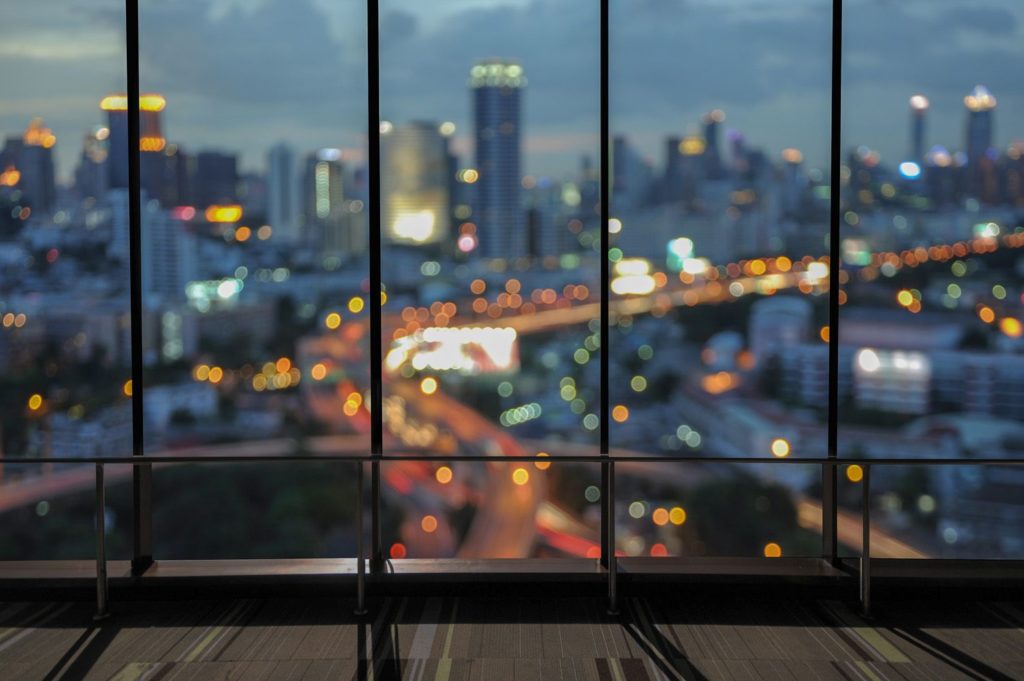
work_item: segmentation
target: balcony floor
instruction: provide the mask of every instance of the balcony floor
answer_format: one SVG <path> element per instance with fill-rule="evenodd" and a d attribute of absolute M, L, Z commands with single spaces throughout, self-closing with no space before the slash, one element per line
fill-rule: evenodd
<path fill-rule="evenodd" d="M 364 625 L 352 615 L 353 601 L 337 597 L 116 602 L 111 618 L 94 624 L 92 604 L 85 602 L 0 602 L 0 677 L 19 680 L 71 678 L 167 681 L 185 679 L 377 679 L 508 681 L 516 680 L 633 681 L 664 679 L 1024 679 L 1024 603 L 1017 601 L 889 601 L 878 604 L 874 619 L 864 620 L 853 605 L 842 601 L 718 594 L 711 596 L 625 598 L 619 618 L 606 616 L 603 600 L 594 597 L 512 598 L 411 597 L 372 600 Z"/>

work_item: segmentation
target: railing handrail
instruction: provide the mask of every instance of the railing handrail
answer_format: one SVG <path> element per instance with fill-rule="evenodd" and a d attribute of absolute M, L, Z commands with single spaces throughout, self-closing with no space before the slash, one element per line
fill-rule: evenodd
<path fill-rule="evenodd" d="M 400 462 L 404 461 L 425 462 L 452 462 L 459 461 L 474 462 L 617 463 L 718 463 L 843 466 L 848 465 L 892 466 L 1024 466 L 1024 458 L 971 458 L 967 459 L 945 458 L 863 458 L 792 457 L 778 458 L 759 457 L 695 456 L 621 455 L 610 454 L 604 455 L 484 455 L 399 454 L 376 457 L 369 454 L 274 454 L 270 455 L 186 455 L 182 456 L 158 455 L 111 457 L 82 457 L 0 458 L 0 465 L 65 464 L 139 465 L 182 463 L 261 463 L 333 461 L 338 462 Z"/>

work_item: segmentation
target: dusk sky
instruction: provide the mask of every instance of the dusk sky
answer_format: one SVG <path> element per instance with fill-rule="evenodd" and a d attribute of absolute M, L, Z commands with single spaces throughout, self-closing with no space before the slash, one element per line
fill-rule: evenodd
<path fill-rule="evenodd" d="M 142 86 L 168 97 L 164 123 L 168 137 L 190 150 L 211 147 L 240 151 L 245 168 L 261 168 L 266 148 L 283 139 L 301 152 L 326 145 L 357 149 L 365 122 L 365 4 L 351 0 L 143 0 L 142 5 Z M 721 107 L 727 114 L 726 128 L 741 128 L 751 143 L 776 153 L 788 145 L 802 149 L 811 165 L 827 165 L 830 91 L 830 2 L 823 0 L 622 0 L 612 3 L 612 125 L 660 163 L 660 139 L 693 129 L 704 111 Z M 574 172 L 581 154 L 596 156 L 598 116 L 598 2 L 589 0 L 382 0 L 382 113 L 396 123 L 418 119 L 456 122 L 460 150 L 468 150 L 470 103 L 466 84 L 469 67 L 479 58 L 504 57 L 521 61 L 529 83 L 524 98 L 526 173 L 559 175 Z M 962 147 L 964 116 L 962 98 L 977 82 L 986 84 L 999 100 L 995 136 L 1000 147 L 1024 135 L 1024 91 L 1018 83 L 1024 68 L 1024 2 L 1004 0 L 965 3 L 954 0 L 847 0 L 843 142 L 879 148 L 884 161 L 901 161 L 907 150 L 907 98 L 920 91 L 932 101 L 928 143 Z M 103 122 L 97 103 L 104 94 L 124 89 L 123 3 L 113 0 L 7 0 L 0 35 L 0 132 L 19 135 L 32 116 L 42 115 L 58 136 L 59 174 L 66 179 L 75 164 L 85 130 Z"/>

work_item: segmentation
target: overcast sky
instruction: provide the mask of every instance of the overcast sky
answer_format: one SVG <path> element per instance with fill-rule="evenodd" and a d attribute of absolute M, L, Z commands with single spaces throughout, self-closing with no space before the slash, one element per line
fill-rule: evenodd
<path fill-rule="evenodd" d="M 169 100 L 163 123 L 169 138 L 192 150 L 212 146 L 241 152 L 245 166 L 260 168 L 266 148 L 282 139 L 301 151 L 327 145 L 357 150 L 365 124 L 365 3 L 352 0 L 142 0 L 142 89 L 162 92 Z M 742 129 L 750 142 L 776 153 L 787 145 L 801 148 L 812 165 L 827 165 L 830 92 L 830 2 L 826 0 L 612 0 L 612 127 L 630 137 L 647 155 L 657 157 L 664 135 L 686 133 L 712 107 L 727 111 L 726 127 Z M 528 80 L 523 109 L 528 173 L 560 175 L 574 171 L 582 154 L 597 155 L 598 59 L 598 0 L 382 0 L 382 113 L 388 120 L 452 120 L 458 125 L 459 146 L 466 151 L 471 109 L 465 80 L 474 60 L 487 57 L 516 58 L 523 64 Z M 964 117 L 962 98 L 976 83 L 985 83 L 999 99 L 995 135 L 1000 146 L 1024 135 L 1024 2 L 1010 0 L 846 0 L 844 142 L 877 147 L 886 161 L 900 161 L 907 151 L 907 98 L 920 91 L 933 101 L 928 142 L 962 148 Z M 64 178 L 72 171 L 85 129 L 102 122 L 98 99 L 124 87 L 123 3 L 115 0 L 4 0 L 4 20 L 0 25 L 0 132 L 19 134 L 32 116 L 42 115 L 58 136 L 59 172 Z"/>

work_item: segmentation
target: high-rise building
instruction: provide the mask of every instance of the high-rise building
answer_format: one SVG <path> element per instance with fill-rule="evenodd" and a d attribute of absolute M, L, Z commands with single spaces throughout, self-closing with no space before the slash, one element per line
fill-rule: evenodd
<path fill-rule="evenodd" d="M 926 151 L 925 146 L 926 123 L 927 113 L 930 105 L 928 100 L 925 96 L 918 94 L 911 97 L 909 101 L 911 113 L 911 131 L 910 160 L 919 164 L 923 163 Z"/>
<path fill-rule="evenodd" d="M 197 207 L 202 208 L 218 204 L 233 204 L 238 202 L 238 184 L 237 157 L 232 154 L 216 151 L 209 150 L 199 152 L 196 156 L 194 183 L 192 189 L 193 201 Z"/>
<path fill-rule="evenodd" d="M 81 198 L 90 198 L 97 199 L 103 196 L 107 189 L 109 180 L 107 167 L 108 155 L 107 143 L 109 136 L 109 129 L 105 127 L 97 127 L 85 134 L 79 163 L 75 171 L 75 188 L 77 195 Z"/>
<path fill-rule="evenodd" d="M 725 167 L 722 157 L 720 146 L 720 128 L 726 117 L 724 111 L 716 109 L 703 116 L 705 146 L 704 153 L 704 176 L 710 180 L 722 179 L 725 175 Z"/>
<path fill-rule="evenodd" d="M 988 155 L 993 145 L 993 123 L 994 113 L 997 103 L 996 99 L 984 85 L 978 85 L 963 99 L 968 115 L 966 129 L 966 145 L 968 180 L 968 191 L 975 197 L 991 199 L 997 190 L 995 186 L 995 159 Z"/>
<path fill-rule="evenodd" d="M 469 84 L 473 92 L 475 127 L 476 169 L 478 173 L 475 215 L 479 240 L 478 252 L 484 257 L 499 258 L 515 258 L 527 254 L 527 236 L 523 226 L 523 208 L 521 204 L 521 92 L 526 83 L 522 67 L 515 63 L 503 60 L 488 60 L 477 63 L 471 70 Z"/>
<path fill-rule="evenodd" d="M 267 219 L 274 231 L 275 237 L 284 242 L 293 243 L 299 240 L 298 221 L 299 214 L 298 205 L 298 191 L 293 152 L 287 144 L 282 142 L 273 146 L 267 153 Z"/>
<path fill-rule="evenodd" d="M 187 283 L 198 278 L 198 248 L 196 235 L 192 233 L 184 222 L 173 218 L 169 212 L 153 204 L 147 204 L 142 215 L 142 258 L 143 290 L 153 306 L 174 307 L 185 302 Z"/>
<path fill-rule="evenodd" d="M 39 117 L 31 121 L 22 138 L 18 152 L 16 166 L 20 174 L 19 188 L 34 210 L 48 212 L 53 208 L 56 198 L 55 168 L 53 150 L 57 138 Z"/>
<path fill-rule="evenodd" d="M 160 94 L 142 94 L 140 98 L 140 139 L 142 188 L 150 197 L 159 198 L 164 171 L 164 158 L 162 153 L 167 145 L 162 129 L 161 113 L 166 106 L 166 100 Z M 127 188 L 129 183 L 128 128 L 127 95 L 116 94 L 105 97 L 100 103 L 100 108 L 107 113 L 109 187 L 113 189 Z"/>
<path fill-rule="evenodd" d="M 345 196 L 344 185 L 344 172 L 341 149 L 323 148 L 306 156 L 303 177 L 303 242 L 320 253 L 343 256 L 352 255 L 362 252 L 363 240 L 355 228 L 357 221 Z"/>
<path fill-rule="evenodd" d="M 382 177 L 381 195 L 382 209 L 382 235 L 388 242 L 418 245 L 446 241 L 450 236 L 449 151 L 447 138 L 437 123 L 417 121 L 404 126 L 394 126 L 389 123 L 381 124 L 381 149 Z"/>

